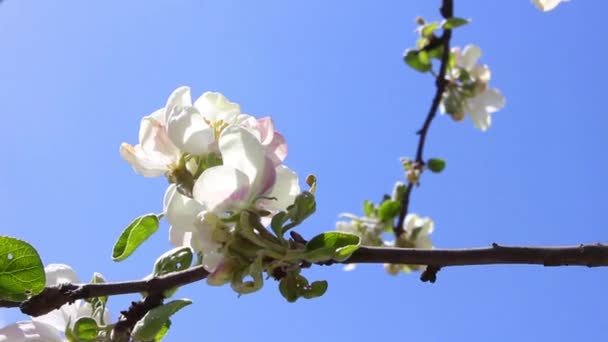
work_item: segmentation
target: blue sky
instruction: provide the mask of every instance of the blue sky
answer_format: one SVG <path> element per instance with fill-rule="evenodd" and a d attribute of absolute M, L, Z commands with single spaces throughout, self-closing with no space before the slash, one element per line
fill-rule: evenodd
<path fill-rule="evenodd" d="M 319 180 L 317 213 L 299 232 L 305 236 L 332 229 L 339 212 L 359 213 L 363 199 L 379 200 L 403 175 L 397 158 L 415 154 L 416 135 L 434 91 L 433 80 L 406 68 L 401 59 L 403 49 L 415 45 L 414 17 L 437 18 L 438 1 L 310 1 L 163 0 L 55 1 L 5 0 L 0 7 L 0 111 L 4 129 L 0 135 L 0 234 L 23 238 L 37 247 L 45 262 L 70 263 L 86 281 L 95 270 L 115 281 L 147 276 L 156 257 L 169 248 L 166 225 L 129 259 L 116 265 L 110 258 L 112 245 L 123 227 L 139 214 L 160 211 L 165 180 L 140 178 L 117 154 L 122 141 L 136 143 L 140 118 L 163 105 L 175 87 L 190 84 L 195 95 L 208 90 L 220 91 L 255 116 L 271 115 L 289 143 L 288 165 L 302 176 L 314 172 Z M 574 0 L 549 13 L 538 12 L 528 0 L 506 1 L 456 0 L 455 14 L 474 21 L 454 34 L 455 45 L 478 44 L 493 72 L 492 84 L 506 94 L 507 107 L 494 115 L 494 124 L 487 133 L 478 132 L 469 120 L 459 124 L 440 116 L 431 129 L 426 156 L 446 158 L 448 166 L 442 175 L 426 174 L 414 194 L 411 211 L 435 219 L 434 243 L 439 247 L 469 247 L 502 244 L 571 244 L 607 241 L 608 179 L 606 89 L 608 50 L 608 27 L 603 24 L 608 3 Z M 193 298 L 196 303 L 178 314 L 167 341 L 281 341 L 382 340 L 471 341 L 606 340 L 608 336 L 608 274 L 605 269 L 498 266 L 450 268 L 441 271 L 437 284 L 420 283 L 417 274 L 390 277 L 377 265 L 367 265 L 345 274 L 338 265 L 309 270 L 310 279 L 329 279 L 328 293 L 319 299 L 287 304 L 271 280 L 260 293 L 238 298 L 229 287 L 211 288 L 201 283 L 182 288 L 177 296 Z M 110 301 L 114 319 L 133 297 L 122 296 Z M 0 310 L 0 319 L 11 322 L 21 317 L 14 311 Z"/>

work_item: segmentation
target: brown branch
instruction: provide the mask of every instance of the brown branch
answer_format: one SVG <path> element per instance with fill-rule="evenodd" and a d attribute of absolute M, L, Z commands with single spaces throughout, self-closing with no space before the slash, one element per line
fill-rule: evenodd
<path fill-rule="evenodd" d="M 436 91 L 432 101 L 431 106 L 422 127 L 417 133 L 419 137 L 415 160 L 415 167 L 420 167 L 424 165 L 423 152 L 428 132 L 432 122 L 435 117 L 447 85 L 446 74 L 449 61 L 450 51 L 450 42 L 452 34 L 452 30 L 448 29 L 444 29 L 442 36 L 438 39 L 439 43 L 443 45 L 443 50 L 441 60 L 440 69 L 435 81 L 436 85 Z M 409 209 L 410 196 L 412 192 L 414 184 L 410 182 L 407 187 L 402 199 L 400 212 L 396 224 L 393 228 L 396 237 L 401 236 L 404 232 L 403 224 Z M 440 12 L 444 19 L 448 19 L 453 17 L 453 0 L 443 0 Z"/>
<path fill-rule="evenodd" d="M 158 293 L 172 288 L 181 286 L 201 280 L 207 277 L 210 274 L 201 266 L 196 266 L 187 270 L 171 273 L 166 275 L 145 280 L 96 284 L 64 284 L 46 288 L 40 293 L 21 303 L 20 306 L 22 312 L 31 316 L 40 316 L 60 307 L 65 304 L 81 299 L 143 292 L 152 293 Z"/>
<path fill-rule="evenodd" d="M 345 263 L 382 263 L 403 264 L 434 265 L 438 267 L 501 264 L 531 264 L 547 266 L 585 266 L 589 267 L 608 266 L 608 245 L 599 243 L 595 244 L 586 244 L 556 247 L 552 246 L 505 246 L 494 244 L 490 247 L 482 248 L 458 249 L 433 249 L 429 250 L 421 249 L 385 247 L 370 247 L 364 246 L 358 249 Z"/>
<path fill-rule="evenodd" d="M 322 264 L 349 263 L 381 263 L 431 265 L 432 272 L 425 274 L 432 282 L 435 273 L 441 268 L 451 266 L 465 266 L 499 264 L 531 264 L 547 266 L 584 266 L 591 267 L 608 266 L 608 245 L 599 243 L 560 247 L 542 246 L 505 246 L 494 244 L 490 247 L 463 249 L 434 249 L 430 250 L 403 248 L 362 246 L 345 262 L 327 262 Z M 189 269 L 146 280 L 98 284 L 66 284 L 47 288 L 42 292 L 21 303 L 5 301 L 0 302 L 0 307 L 20 307 L 23 313 L 33 316 L 38 316 L 49 312 L 65 304 L 78 299 L 143 292 L 149 292 L 151 297 L 161 294 L 166 290 L 198 281 L 207 277 L 209 273 L 200 265 Z M 122 313 L 131 325 L 137 317 L 141 318 L 152 307 L 144 302 L 144 306 L 149 309 L 129 316 L 130 310 Z M 155 305 L 160 305 L 162 297 L 155 299 Z"/>

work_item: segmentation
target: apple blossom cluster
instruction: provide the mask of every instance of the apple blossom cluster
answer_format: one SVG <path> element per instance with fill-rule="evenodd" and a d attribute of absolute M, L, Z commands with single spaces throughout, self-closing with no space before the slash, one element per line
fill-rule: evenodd
<path fill-rule="evenodd" d="M 474 45 L 468 45 L 463 49 L 456 47 L 452 48 L 452 54 L 455 60 L 455 64 L 450 69 L 447 75 L 448 83 L 444 93 L 441 105 L 442 112 L 448 113 L 455 121 L 459 121 L 463 120 L 465 113 L 468 113 L 476 127 L 482 131 L 487 130 L 491 124 L 491 114 L 503 108 L 505 104 L 505 99 L 498 89 L 488 87 L 491 76 L 491 72 L 488 66 L 477 63 L 481 55 L 481 49 Z"/>
<path fill-rule="evenodd" d="M 212 285 L 230 284 L 238 294 L 254 292 L 262 286 L 263 272 L 279 280 L 281 293 L 292 302 L 300 297 L 312 298 L 325 292 L 326 283 L 318 282 L 309 283 L 300 273 L 301 265 L 332 259 L 343 246 L 358 245 L 358 237 L 340 236 L 342 245 L 327 246 L 323 235 L 308 242 L 292 230 L 288 239 L 283 235 L 312 214 L 316 207 L 313 193 L 317 184 L 313 175 L 306 178 L 311 191 L 301 191 L 297 174 L 282 163 L 288 153 L 285 139 L 275 128 L 271 117 L 258 118 L 242 113 L 239 105 L 230 101 L 220 93 L 206 92 L 193 102 L 188 87 L 180 87 L 171 94 L 165 106 L 141 120 L 138 145 L 122 143 L 120 153 L 136 172 L 146 177 L 166 177 L 169 182 L 163 201 L 163 214 L 141 217 L 128 227 L 115 246 L 115 260 L 122 260 L 129 252 L 122 248 L 129 243 L 123 241 L 146 220 L 155 225 L 162 216 L 170 223 L 169 240 L 176 248 L 189 247 L 199 256 L 198 262 L 210 273 L 206 281 Z"/>
<path fill-rule="evenodd" d="M 176 246 L 189 246 L 202 254 L 202 261 L 208 271 L 213 272 L 221 265 L 224 259 L 223 247 L 236 225 L 228 220 L 243 210 L 266 211 L 266 219 L 291 204 L 300 191 L 297 175 L 282 163 L 287 154 L 287 146 L 282 135 L 275 130 L 272 119 L 268 117 L 257 119 L 241 112 L 239 105 L 230 101 L 220 93 L 206 92 L 192 103 L 189 87 L 180 87 L 171 94 L 165 107 L 142 119 L 138 145 L 121 144 L 120 153 L 139 174 L 147 177 L 166 176 L 170 183 L 165 193 L 163 204 L 165 216 L 170 224 L 169 241 Z"/>
<path fill-rule="evenodd" d="M 96 298 L 89 301 L 77 300 L 73 303 L 64 305 L 57 309 L 52 311 L 47 314 L 35 317 L 27 321 L 20 321 L 0 328 L 0 341 L 13 342 L 39 341 L 50 342 L 61 342 L 75 340 L 71 338 L 74 327 L 79 324 L 79 319 L 94 320 L 97 326 L 103 327 L 111 321 L 110 314 L 105 305 L 105 301 Z M 54 286 L 68 283 L 72 284 L 79 283 L 78 277 L 75 272 L 70 266 L 62 264 L 50 264 L 45 267 L 46 282 L 46 286 Z M 93 282 L 103 282 L 103 277 L 96 273 L 93 277 Z M 109 331 L 101 329 L 101 338 Z"/>

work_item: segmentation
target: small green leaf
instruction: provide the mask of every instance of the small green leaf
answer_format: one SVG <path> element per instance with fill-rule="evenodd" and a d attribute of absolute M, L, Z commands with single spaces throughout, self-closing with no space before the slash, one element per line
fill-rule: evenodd
<path fill-rule="evenodd" d="M 44 267 L 39 255 L 35 248 L 26 242 L 15 238 L 4 236 L 0 236 L 0 299 L 15 301 L 22 301 L 33 295 L 40 293 L 45 288 L 45 276 Z"/>
<path fill-rule="evenodd" d="M 99 330 L 97 323 L 93 318 L 89 317 L 80 317 L 75 323 L 73 329 L 73 335 L 82 341 L 91 341 L 95 340 L 98 336 Z"/>
<path fill-rule="evenodd" d="M 165 337 L 169 330 L 171 326 L 171 320 L 167 320 L 167 321 L 161 328 L 157 334 L 154 339 L 154 342 L 158 342 L 162 340 Z"/>
<path fill-rule="evenodd" d="M 183 246 L 181 247 L 177 247 L 173 249 L 166 252 L 157 259 L 154 266 L 154 276 L 160 276 L 169 273 L 183 270 L 187 269 L 191 266 L 193 258 L 193 252 L 191 248 L 187 246 Z"/>
<path fill-rule="evenodd" d="M 337 261 L 345 261 L 353 252 L 357 250 L 360 244 L 360 237 L 356 235 L 342 232 L 332 231 L 320 234 L 311 239 L 307 244 L 306 247 L 307 254 L 313 254 L 321 251 L 331 257 L 324 260 L 333 259 Z M 332 252 L 334 253 L 328 253 L 328 251 Z"/>
<path fill-rule="evenodd" d="M 428 159 L 427 166 L 431 171 L 435 173 L 439 173 L 443 171 L 444 170 L 446 166 L 446 162 L 444 160 L 437 158 Z"/>
<path fill-rule="evenodd" d="M 423 37 L 427 37 L 431 36 L 434 32 L 439 26 L 439 22 L 432 22 L 425 25 L 420 29 L 420 33 Z"/>
<path fill-rule="evenodd" d="M 150 310 L 144 317 L 135 324 L 132 334 L 132 337 L 136 340 L 145 340 L 143 341 L 153 340 L 161 333 L 171 316 L 186 306 L 190 305 L 192 301 L 188 299 L 178 299 L 180 300 L 175 300 Z"/>
<path fill-rule="evenodd" d="M 363 206 L 363 211 L 365 216 L 368 217 L 373 217 L 374 215 L 375 208 L 374 204 L 370 201 L 369 200 L 365 200 Z"/>
<path fill-rule="evenodd" d="M 285 277 L 280 280 L 279 285 L 279 290 L 281 294 L 288 302 L 292 303 L 296 301 L 299 297 L 297 288 L 293 282 L 293 279 L 290 277 Z"/>
<path fill-rule="evenodd" d="M 399 202 L 394 200 L 385 200 L 380 206 L 378 210 L 378 216 L 380 220 L 385 222 L 388 221 L 392 220 L 394 217 L 398 215 L 400 210 L 401 206 Z"/>
<path fill-rule="evenodd" d="M 294 203 L 287 208 L 288 214 L 294 224 L 298 224 L 305 220 L 306 218 L 314 213 L 316 209 L 316 204 L 314 195 L 311 192 L 304 191 L 296 196 Z"/>
<path fill-rule="evenodd" d="M 453 29 L 467 24 L 471 21 L 470 20 L 462 18 L 456 17 L 452 17 L 442 22 L 442 27 L 445 29 Z"/>
<path fill-rule="evenodd" d="M 430 70 L 432 66 L 430 62 L 429 56 L 427 52 L 423 51 L 411 50 L 406 50 L 404 57 L 404 61 L 411 67 L 416 70 L 422 72 L 426 72 Z"/>
<path fill-rule="evenodd" d="M 146 214 L 135 219 L 121 234 L 114 246 L 112 254 L 112 259 L 115 261 L 120 261 L 124 260 L 128 257 L 146 240 L 153 234 L 156 232 L 159 226 L 159 217 L 155 214 Z"/>
<path fill-rule="evenodd" d="M 313 281 L 307 289 L 303 291 L 302 296 L 307 299 L 310 299 L 322 296 L 327 290 L 328 286 L 328 282 L 326 281 Z"/>
<path fill-rule="evenodd" d="M 283 235 L 283 228 L 282 230 L 283 225 L 289 218 L 287 212 L 281 211 L 276 214 L 273 217 L 271 221 L 271 227 L 274 232 L 278 237 L 282 237 Z"/>

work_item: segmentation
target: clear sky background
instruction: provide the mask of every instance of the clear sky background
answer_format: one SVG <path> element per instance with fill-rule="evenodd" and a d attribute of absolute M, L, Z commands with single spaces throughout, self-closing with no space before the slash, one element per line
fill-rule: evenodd
<path fill-rule="evenodd" d="M 398 157 L 414 155 L 417 138 L 414 133 L 420 127 L 434 92 L 433 79 L 406 68 L 401 58 L 404 49 L 415 45 L 414 17 L 438 18 L 439 1 L 367 1 L 105 0 L 5 0 L 0 7 L 0 234 L 21 237 L 36 246 L 46 263 L 70 263 L 85 281 L 97 270 L 111 280 L 137 279 L 150 273 L 155 258 L 169 248 L 166 225 L 130 258 L 119 264 L 110 261 L 112 245 L 124 226 L 140 214 L 160 211 L 166 180 L 140 178 L 118 154 L 120 142 L 136 143 L 140 118 L 163 105 L 174 87 L 190 84 L 194 96 L 208 90 L 220 91 L 255 116 L 271 115 L 289 143 L 288 165 L 302 176 L 314 172 L 319 178 L 317 214 L 298 231 L 306 237 L 333 228 L 339 212 L 361 213 L 363 199 L 379 200 L 403 176 Z M 455 15 L 474 19 L 470 25 L 454 32 L 454 44 L 478 43 L 493 74 L 492 84 L 506 94 L 507 107 L 494 115 L 494 124 L 487 133 L 478 132 L 469 120 L 459 124 L 439 116 L 431 129 L 426 156 L 446 158 L 448 166 L 442 175 L 426 174 L 413 196 L 411 211 L 435 219 L 434 243 L 439 247 L 474 247 L 492 244 L 575 244 L 607 241 L 608 183 L 606 84 L 608 77 L 608 26 L 604 24 L 608 3 L 598 0 L 573 0 L 548 13 L 540 13 L 528 0 L 498 1 L 456 0 Z M 178 313 L 166 341 L 530 341 L 606 341 L 608 337 L 608 269 L 546 268 L 535 266 L 481 266 L 443 269 L 436 284 L 421 283 L 417 274 L 389 277 L 379 265 L 362 266 L 346 274 L 339 265 L 306 271 L 310 279 L 328 279 L 331 287 L 323 298 L 289 304 L 279 295 L 276 282 L 268 281 L 261 292 L 239 298 L 229 287 L 213 288 L 201 283 L 182 288 L 177 296 L 194 298 L 195 304 Z M 111 299 L 113 318 L 136 296 Z M 9 322 L 22 318 L 16 311 L 0 310 L 0 319 Z"/>

